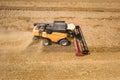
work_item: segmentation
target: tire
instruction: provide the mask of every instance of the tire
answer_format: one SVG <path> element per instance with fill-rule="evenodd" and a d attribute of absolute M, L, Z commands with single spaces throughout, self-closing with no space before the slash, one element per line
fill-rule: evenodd
<path fill-rule="evenodd" d="M 35 36 L 31 39 L 35 40 L 39 40 L 39 37 L 37 36 Z"/>
<path fill-rule="evenodd" d="M 67 46 L 71 43 L 66 39 L 63 39 L 59 41 L 59 44 L 62 46 Z"/>
<path fill-rule="evenodd" d="M 48 46 L 51 45 L 51 40 L 47 39 L 43 39 L 43 44 L 44 46 Z"/>

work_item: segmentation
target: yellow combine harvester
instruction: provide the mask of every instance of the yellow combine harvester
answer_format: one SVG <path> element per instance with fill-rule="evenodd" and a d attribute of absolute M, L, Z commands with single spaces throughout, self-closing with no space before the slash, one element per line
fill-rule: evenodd
<path fill-rule="evenodd" d="M 66 24 L 65 21 L 55 21 L 52 23 L 34 23 L 33 36 L 34 34 L 33 40 L 36 40 L 43 39 L 43 45 L 46 46 L 51 45 L 53 42 L 59 44 L 63 46 L 67 46 L 71 44 L 71 43 L 75 41 L 76 38 L 77 44 L 79 41 L 79 45 L 81 46 L 81 49 L 83 53 L 88 53 L 88 51 L 89 53 L 88 48 L 85 41 L 80 28 L 79 26 L 75 26 L 74 24 Z"/>
<path fill-rule="evenodd" d="M 48 23 L 50 24 L 42 23 L 35 23 L 34 26 L 35 26 L 33 30 L 33 35 L 34 35 L 33 39 L 36 40 L 40 39 L 41 38 L 45 39 L 43 41 L 43 45 L 47 46 L 52 44 L 52 42 L 58 43 L 59 44 L 63 46 L 67 46 L 71 44 L 69 43 L 73 42 L 73 39 L 74 35 L 73 31 L 67 28 L 69 26 L 63 21 L 54 21 L 54 23 Z"/>

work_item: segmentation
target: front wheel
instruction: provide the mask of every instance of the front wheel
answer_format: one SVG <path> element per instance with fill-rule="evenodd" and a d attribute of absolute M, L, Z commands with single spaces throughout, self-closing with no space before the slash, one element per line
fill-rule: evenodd
<path fill-rule="evenodd" d="M 47 39 L 43 39 L 43 44 L 44 46 L 48 46 L 51 45 L 51 40 Z"/>
<path fill-rule="evenodd" d="M 63 46 L 67 46 L 71 43 L 66 39 L 61 39 L 63 40 L 60 40 L 59 44 Z"/>

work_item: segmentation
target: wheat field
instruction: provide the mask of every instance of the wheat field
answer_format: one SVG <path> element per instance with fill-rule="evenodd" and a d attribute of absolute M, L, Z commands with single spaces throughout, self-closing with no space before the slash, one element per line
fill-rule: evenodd
<path fill-rule="evenodd" d="M 119 69 L 120 63 L 120 0 L 0 0 L 0 80 L 120 80 L 120 67 Z M 47 47 L 42 45 L 42 40 L 36 41 L 31 40 L 33 36 L 32 31 L 33 27 L 33 23 L 38 22 L 43 22 L 50 23 L 55 20 L 64 20 L 68 23 L 73 23 L 80 26 L 81 28 L 90 51 L 90 55 L 80 56 L 82 57 L 75 56 L 75 52 L 74 45 L 64 47 L 57 44 L 52 45 Z"/>

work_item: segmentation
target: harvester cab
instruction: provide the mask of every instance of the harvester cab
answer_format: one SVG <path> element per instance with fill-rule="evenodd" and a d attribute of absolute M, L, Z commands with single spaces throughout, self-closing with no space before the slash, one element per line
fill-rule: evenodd
<path fill-rule="evenodd" d="M 78 51 L 75 53 L 82 53 L 87 54 L 89 51 L 83 35 L 80 26 L 76 26 L 73 24 L 66 24 L 65 21 L 55 21 L 52 23 L 34 23 L 33 35 L 34 35 L 33 39 L 36 40 L 43 39 L 43 45 L 46 46 L 51 45 L 53 42 L 59 44 L 63 46 L 67 46 L 71 44 L 73 42 L 74 42 L 76 51 Z"/>

